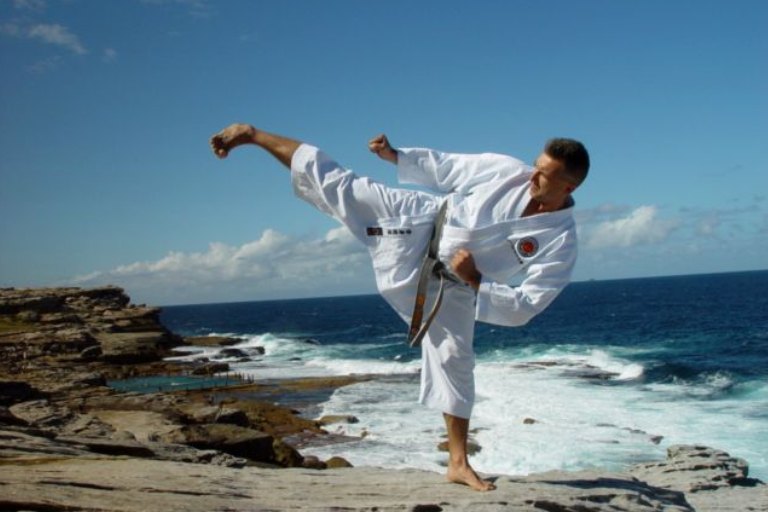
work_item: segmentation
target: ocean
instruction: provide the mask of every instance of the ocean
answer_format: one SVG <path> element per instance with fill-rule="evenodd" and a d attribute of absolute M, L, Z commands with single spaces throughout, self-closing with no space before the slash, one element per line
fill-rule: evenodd
<path fill-rule="evenodd" d="M 551 470 L 606 469 L 620 471 L 639 462 L 664 459 L 667 446 L 675 444 L 704 444 L 748 460 L 751 476 L 768 481 L 768 271 L 734 273 L 571 283 L 546 311 L 521 328 L 509 328 L 477 323 L 475 340 L 477 400 L 471 422 L 472 438 L 482 449 L 470 459 L 477 471 L 518 475 Z M 447 456 L 436 449 L 444 430 L 442 415 L 417 403 L 420 352 L 405 345 L 406 326 L 378 295 L 165 307 L 160 319 L 172 331 L 187 336 L 225 335 L 245 338 L 238 348 L 255 353 L 250 361 L 229 360 L 233 370 L 259 379 L 377 373 L 381 378 L 340 388 L 325 402 L 303 413 L 314 417 L 326 414 L 352 414 L 359 422 L 328 427 L 361 440 L 303 449 L 302 453 L 326 458 L 340 454 L 355 465 L 444 471 Z M 179 348 L 178 360 L 216 356 L 217 348 Z M 265 349 L 264 355 L 255 355 L 256 345 Z"/>

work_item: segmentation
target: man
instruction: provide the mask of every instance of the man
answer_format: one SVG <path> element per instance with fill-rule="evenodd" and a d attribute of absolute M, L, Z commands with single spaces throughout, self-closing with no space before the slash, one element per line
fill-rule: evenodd
<path fill-rule="evenodd" d="M 295 194 L 341 222 L 370 250 L 379 292 L 407 323 L 411 319 L 417 294 L 420 270 L 442 206 L 446 212 L 441 225 L 437 255 L 449 280 L 438 313 L 423 337 L 420 402 L 443 413 L 449 438 L 448 480 L 482 491 L 493 490 L 494 484 L 479 477 L 469 463 L 466 448 L 471 412 L 475 397 L 473 337 L 475 320 L 510 326 L 523 325 L 549 305 L 569 281 L 576 258 L 577 244 L 571 193 L 585 180 L 589 166 L 589 155 L 581 143 L 568 139 L 551 139 L 532 167 L 512 157 L 497 154 L 461 155 L 422 149 L 394 149 L 383 134 L 369 141 L 369 149 L 383 159 L 398 165 L 399 181 L 429 187 L 438 193 L 391 188 L 355 175 L 312 146 L 242 124 L 231 125 L 211 138 L 211 146 L 218 158 L 225 158 L 232 149 L 243 144 L 259 145 L 290 169 Z M 524 279 L 519 287 L 507 286 L 513 276 L 523 273 Z M 429 296 L 435 295 L 436 280 L 432 280 Z"/>

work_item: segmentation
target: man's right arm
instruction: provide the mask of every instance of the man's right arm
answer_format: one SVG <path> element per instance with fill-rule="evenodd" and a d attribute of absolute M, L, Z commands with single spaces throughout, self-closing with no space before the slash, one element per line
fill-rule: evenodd
<path fill-rule="evenodd" d="M 510 156 L 492 153 L 474 154 L 453 154 L 428 149 L 412 148 L 396 150 L 391 145 L 386 135 L 381 134 L 369 141 L 369 149 L 381 158 L 398 166 L 398 178 L 400 182 L 424 186 L 445 193 L 455 192 L 467 193 L 476 185 L 507 178 L 514 174 L 524 172 L 527 167 L 524 163 Z"/>

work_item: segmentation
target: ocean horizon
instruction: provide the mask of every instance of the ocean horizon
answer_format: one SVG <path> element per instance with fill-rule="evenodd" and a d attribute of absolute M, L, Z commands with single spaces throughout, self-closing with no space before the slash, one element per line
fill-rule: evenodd
<path fill-rule="evenodd" d="M 549 308 L 524 327 L 509 328 L 477 323 L 475 340 L 477 401 L 472 419 L 473 439 L 482 448 L 471 460 L 481 472 L 512 474 L 597 468 L 619 471 L 639 462 L 664 459 L 666 447 L 675 444 L 702 444 L 722 449 L 749 462 L 752 476 L 768 481 L 768 293 L 768 270 L 725 273 L 572 282 Z M 338 388 L 328 400 L 303 413 L 314 418 L 323 414 L 351 414 L 360 422 L 336 426 L 339 432 L 360 439 L 347 443 L 307 448 L 303 453 L 323 457 L 340 455 L 357 465 L 443 470 L 445 455 L 435 449 L 445 431 L 441 414 L 417 404 L 420 351 L 406 346 L 406 325 L 377 294 L 352 296 L 164 306 L 160 318 L 169 329 L 184 336 L 226 335 L 244 339 L 235 347 L 252 356 L 247 359 L 221 357 L 217 348 L 180 347 L 175 360 L 207 358 L 228 361 L 233 371 L 261 379 L 360 374 L 375 374 L 382 378 Z"/>
<path fill-rule="evenodd" d="M 277 298 L 258 298 L 242 300 L 228 300 L 209 302 L 201 302 L 156 304 L 157 307 L 164 308 L 170 308 L 190 306 L 202 306 L 232 304 L 238 304 L 262 302 L 274 302 L 304 300 L 356 297 L 375 296 L 380 295 L 376 292 L 364 293 L 340 294 L 299 297 Z M 657 275 L 651 276 L 624 277 L 618 278 L 591 278 L 580 280 L 574 280 L 568 285 L 571 286 L 583 283 L 605 282 L 622 281 L 638 281 L 650 279 L 660 279 L 725 275 L 733 275 L 768 272 L 768 269 L 754 269 L 750 270 L 745 270 L 721 272 L 710 272 L 687 274 Z"/>

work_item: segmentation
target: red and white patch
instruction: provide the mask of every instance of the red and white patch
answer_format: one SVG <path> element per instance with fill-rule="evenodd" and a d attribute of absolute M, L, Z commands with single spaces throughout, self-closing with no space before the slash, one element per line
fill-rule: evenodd
<path fill-rule="evenodd" d="M 531 237 L 526 237 L 519 240 L 516 244 L 516 249 L 519 255 L 525 258 L 529 258 L 535 255 L 538 251 L 539 247 L 539 243 L 535 238 Z"/>

